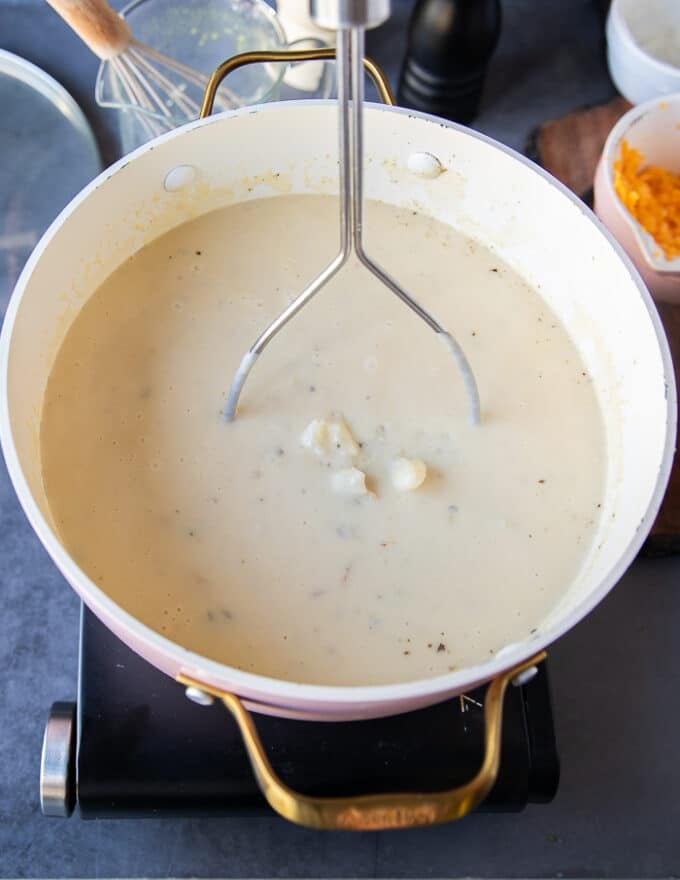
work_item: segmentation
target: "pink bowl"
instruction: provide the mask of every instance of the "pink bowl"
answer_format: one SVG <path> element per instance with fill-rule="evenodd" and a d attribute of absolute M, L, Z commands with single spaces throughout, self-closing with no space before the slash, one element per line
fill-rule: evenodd
<path fill-rule="evenodd" d="M 613 182 L 614 163 L 619 156 L 621 141 L 625 139 L 631 146 L 641 150 L 646 160 L 680 173 L 680 93 L 661 99 L 657 98 L 632 108 L 618 122 L 609 134 L 596 172 L 594 184 L 594 211 L 616 238 L 631 258 L 654 298 L 659 301 L 680 304 L 680 258 L 669 262 L 659 255 L 659 248 L 626 209 L 615 192 Z"/>

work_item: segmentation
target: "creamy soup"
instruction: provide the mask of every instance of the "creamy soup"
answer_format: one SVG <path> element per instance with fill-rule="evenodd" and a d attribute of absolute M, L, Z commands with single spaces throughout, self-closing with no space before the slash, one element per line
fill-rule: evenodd
<path fill-rule="evenodd" d="M 449 351 L 424 323 L 358 265 L 349 265 L 274 339 L 255 365 L 243 392 L 237 421 L 227 424 L 221 415 L 234 371 L 252 340 L 337 251 L 337 200 L 320 196 L 284 196 L 231 206 L 193 221 L 152 242 L 122 265 L 93 295 L 71 326 L 55 361 L 45 397 L 41 434 L 44 484 L 57 530 L 73 558 L 120 606 L 171 640 L 214 660 L 260 674 L 307 683 L 365 685 L 429 677 L 481 661 L 508 644 L 528 637 L 557 603 L 582 565 L 596 529 L 605 476 L 603 425 L 592 383 L 574 346 L 539 294 L 487 249 L 426 216 L 380 204 L 367 204 L 367 242 L 371 253 L 459 339 L 475 372 L 481 396 L 482 423 L 470 424 L 464 386 Z"/>

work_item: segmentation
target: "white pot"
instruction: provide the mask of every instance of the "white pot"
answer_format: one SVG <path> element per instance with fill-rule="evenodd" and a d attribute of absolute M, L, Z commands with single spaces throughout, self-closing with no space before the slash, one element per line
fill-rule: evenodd
<path fill-rule="evenodd" d="M 669 352 L 655 308 L 631 263 L 593 215 L 568 191 L 522 157 L 463 127 L 403 110 L 369 105 L 366 112 L 367 197 L 422 210 L 487 244 L 540 291 L 576 343 L 597 392 L 605 419 L 608 468 L 601 523 L 588 558 L 558 607 L 533 637 L 507 648 L 484 663 L 435 678 L 385 686 L 337 687 L 295 684 L 237 670 L 189 652 L 127 614 L 77 566 L 62 545 L 52 524 L 41 480 L 39 424 L 47 378 L 63 337 L 88 297 L 121 262 L 147 242 L 183 222 L 225 204 L 288 192 L 335 192 L 337 188 L 336 109 L 331 102 L 290 102 L 246 109 L 191 124 L 142 147 L 97 178 L 62 213 L 41 240 L 25 268 L 10 303 L 0 341 L 0 435 L 11 478 L 31 524 L 64 576 L 93 611 L 126 643 L 169 675 L 186 675 L 210 687 L 233 691 L 261 711 L 301 717 L 360 718 L 406 711 L 470 689 L 525 661 L 574 625 L 606 595 L 633 560 L 655 518 L 669 474 L 675 438 L 675 388 Z M 408 172 L 408 158 L 415 150 L 435 154 L 448 171 L 434 181 Z"/>

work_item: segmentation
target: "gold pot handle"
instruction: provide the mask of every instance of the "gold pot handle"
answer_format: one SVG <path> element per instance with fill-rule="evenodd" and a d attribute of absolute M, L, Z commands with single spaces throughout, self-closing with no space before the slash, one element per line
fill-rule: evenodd
<path fill-rule="evenodd" d="M 267 757 L 251 716 L 237 696 L 204 684 L 180 673 L 177 679 L 182 684 L 196 688 L 220 699 L 232 715 L 239 727 L 258 785 L 271 807 L 283 817 L 295 823 L 316 829 L 355 830 L 380 830 L 437 824 L 461 818 L 478 806 L 488 794 L 496 780 L 500 759 L 503 705 L 503 699 L 508 683 L 519 674 L 545 659 L 546 653 L 542 652 L 494 678 L 488 687 L 484 702 L 485 730 L 485 755 L 479 771 L 469 782 L 447 791 L 427 793 L 390 793 L 349 797 L 312 797 L 295 792 L 281 781 L 274 771 Z"/>
<path fill-rule="evenodd" d="M 236 55 L 228 59 L 218 66 L 212 74 L 206 88 L 200 113 L 200 118 L 205 118 L 212 113 L 216 92 L 223 80 L 232 72 L 239 68 L 250 64 L 259 63 L 334 60 L 336 56 L 335 48 L 317 48 L 301 50 L 252 51 Z M 374 83 L 382 101 L 387 105 L 394 106 L 396 101 L 388 80 L 382 69 L 373 61 L 369 58 L 364 58 L 364 67 Z"/>

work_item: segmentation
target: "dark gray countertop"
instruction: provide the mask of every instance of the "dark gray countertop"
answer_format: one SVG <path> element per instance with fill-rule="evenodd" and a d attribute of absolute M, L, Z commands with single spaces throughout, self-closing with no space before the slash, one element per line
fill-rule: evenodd
<path fill-rule="evenodd" d="M 75 698 L 78 601 L 46 556 L 23 516 L 3 468 L 0 464 L 0 734 L 0 876 L 56 877 L 109 876 L 301 876 L 680 877 L 680 640 L 676 637 L 680 616 L 680 558 L 638 560 L 607 600 L 551 650 L 551 671 L 563 779 L 553 804 L 532 806 L 519 815 L 473 815 L 454 825 L 407 832 L 348 834 L 320 834 L 293 827 L 276 818 L 115 821 L 47 820 L 39 813 L 37 781 L 41 739 L 47 710 L 54 700 Z M 606 72 L 600 23 L 592 0 L 504 0 L 504 33 L 490 68 L 483 110 L 475 126 L 520 150 L 534 125 L 578 107 L 606 100 L 614 93 Z M 0 46 L 36 62 L 59 80 L 75 95 L 95 129 L 106 161 L 113 159 L 112 120 L 94 106 L 92 94 L 96 62 L 40 0 L 1 0 L 0 5 Z M 371 50 L 395 78 L 402 52 L 409 2 L 401 2 L 383 33 L 371 35 Z M 0 304 L 6 299 L 6 279 L 0 279 Z"/>

